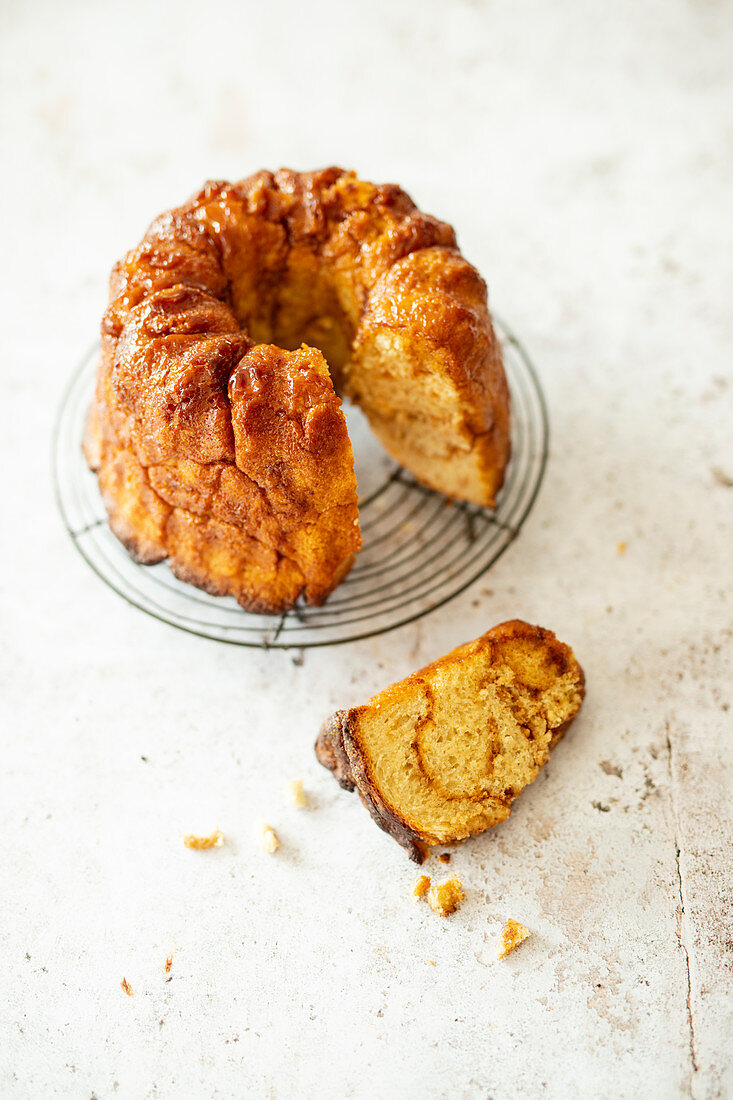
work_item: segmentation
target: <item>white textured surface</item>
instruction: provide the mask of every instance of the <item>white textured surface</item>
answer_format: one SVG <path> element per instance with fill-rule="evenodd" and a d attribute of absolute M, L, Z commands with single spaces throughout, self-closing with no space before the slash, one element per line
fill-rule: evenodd
<path fill-rule="evenodd" d="M 403 3 L 156 5 L 5 3 L 0 16 L 3 177 L 3 463 L 0 832 L 0 1096 L 19 1097 L 588 1097 L 724 1097 L 733 1094 L 731 879 L 731 599 L 733 527 L 731 236 L 733 8 L 713 0 L 504 4 L 439 0 Z M 301 668 L 285 653 L 240 651 L 187 637 L 126 607 L 91 574 L 64 534 L 52 497 L 47 444 L 61 390 L 98 324 L 110 262 L 138 239 L 149 219 L 212 176 L 240 177 L 262 166 L 314 167 L 332 161 L 405 185 L 421 206 L 456 223 L 464 250 L 488 276 L 494 301 L 534 354 L 550 403 L 554 444 L 545 489 L 521 537 L 483 582 L 419 624 L 370 642 L 307 654 Z M 321 718 L 515 614 L 551 627 L 575 646 L 590 688 L 582 716 L 506 825 L 460 849 L 452 859 L 469 896 L 459 914 L 445 922 L 410 897 L 415 868 L 317 764 L 310 747 Z M 528 925 L 534 936 L 503 964 L 495 962 L 495 941 L 508 914 Z M 184 850 L 182 834 L 219 825 L 229 842 L 208 854 Z M 283 846 L 274 857 L 259 851 L 255 828 L 264 817 L 278 830 Z M 303 777 L 312 807 L 297 811 L 283 790 L 291 777 Z"/>

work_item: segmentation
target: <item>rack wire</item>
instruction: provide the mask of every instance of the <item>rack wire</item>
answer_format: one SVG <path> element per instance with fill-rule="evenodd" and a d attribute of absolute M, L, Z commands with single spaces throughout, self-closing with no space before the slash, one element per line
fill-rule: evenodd
<path fill-rule="evenodd" d="M 344 407 L 355 454 L 363 546 L 349 575 L 321 607 L 298 606 L 276 617 L 245 613 L 233 599 L 214 597 L 175 578 L 165 562 L 145 567 L 134 562 L 110 530 L 95 476 L 88 470 L 81 449 L 84 420 L 93 393 L 98 347 L 94 346 L 72 376 L 60 406 L 53 442 L 53 463 L 57 500 L 67 530 L 79 552 L 98 576 L 129 603 L 152 616 L 185 631 L 225 643 L 266 648 L 312 647 L 338 644 L 374 636 L 416 620 L 456 597 L 486 572 L 516 538 L 538 495 L 547 460 L 549 431 L 546 406 L 538 378 L 524 349 L 505 323 L 494 322 L 501 342 L 512 401 L 512 456 L 505 483 L 493 510 L 466 503 L 454 503 L 426 488 L 384 454 L 358 409 Z"/>

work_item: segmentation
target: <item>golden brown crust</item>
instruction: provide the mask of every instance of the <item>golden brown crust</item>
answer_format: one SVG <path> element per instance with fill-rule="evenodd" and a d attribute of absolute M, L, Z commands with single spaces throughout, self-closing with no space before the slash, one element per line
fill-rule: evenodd
<path fill-rule="evenodd" d="M 572 701 L 568 718 L 554 726 L 549 712 L 545 717 L 549 735 L 546 750 L 537 749 L 537 767 L 545 762 L 576 716 L 585 693 L 585 677 L 570 648 L 559 641 L 551 631 L 516 620 L 500 624 L 475 641 L 462 646 L 386 689 L 365 705 L 336 713 L 324 724 L 316 746 L 317 756 L 323 765 L 333 771 L 341 786 L 349 790 L 356 788 L 361 799 L 378 825 L 404 847 L 415 862 L 422 863 L 430 845 L 449 842 L 460 837 L 437 836 L 407 819 L 407 809 L 390 804 L 374 774 L 362 740 L 361 723 L 364 717 L 379 710 L 388 711 L 390 707 L 407 698 L 412 699 L 412 748 L 416 763 L 428 784 L 449 802 L 459 797 L 442 786 L 441 779 L 426 762 L 420 748 L 421 730 L 433 706 L 431 683 L 447 669 L 454 671 L 475 666 L 478 657 L 490 668 L 495 661 L 515 668 L 524 679 L 522 689 L 536 696 L 563 677 L 568 678 Z M 501 798 L 492 798 L 477 789 L 472 796 L 485 810 L 493 804 L 492 819 L 487 821 L 485 811 L 480 825 L 462 832 L 465 838 L 509 817 L 511 800 L 520 792 L 508 788 Z M 529 676 L 520 659 L 521 647 L 531 644 L 541 656 Z M 513 702 L 519 724 L 525 717 L 518 702 Z M 526 727 L 526 738 L 534 741 L 532 725 Z M 491 737 L 483 730 L 482 737 L 490 743 Z M 416 706 L 415 699 L 423 700 L 424 706 Z M 465 803 L 467 794 L 462 790 L 460 798 Z M 499 690 L 509 692 L 508 686 Z"/>
<path fill-rule="evenodd" d="M 454 411 L 437 429 L 440 455 L 412 453 L 384 427 L 384 415 L 374 406 L 374 427 L 387 446 L 425 482 L 453 495 L 490 503 L 502 479 L 508 455 L 508 395 L 480 276 L 458 253 L 452 227 L 420 212 L 399 186 L 366 184 L 350 172 L 332 168 L 314 172 L 260 172 L 236 184 L 212 180 L 187 203 L 155 219 L 139 246 L 115 266 L 110 281 L 110 301 L 102 322 L 102 347 L 95 400 L 89 417 L 84 447 L 89 465 L 97 472 L 112 528 L 137 560 L 154 563 L 168 557 L 175 574 L 211 592 L 232 595 L 248 610 L 286 610 L 299 598 L 319 604 L 347 572 L 360 545 L 353 458 L 335 385 L 358 400 L 364 387 L 363 348 L 389 331 L 408 343 L 410 364 L 432 355 L 433 370 L 451 391 Z M 409 412 L 394 409 L 398 421 L 409 424 Z"/>
<path fill-rule="evenodd" d="M 322 726 L 315 744 L 315 751 L 319 762 L 333 773 L 340 786 L 345 790 L 354 791 L 356 785 L 343 742 L 343 724 L 348 715 L 347 711 L 336 711 Z"/>
<path fill-rule="evenodd" d="M 508 620 L 494 627 L 477 639 L 456 648 L 446 655 L 428 664 L 409 676 L 403 683 L 408 683 L 414 680 L 421 680 L 449 662 L 453 663 L 466 662 L 481 652 L 486 652 L 490 656 L 495 653 L 503 643 L 511 643 L 521 639 L 534 642 L 542 649 L 546 659 L 546 665 L 555 669 L 559 675 L 571 667 L 576 670 L 580 678 L 581 689 L 584 690 L 584 675 L 569 646 L 561 642 L 551 630 L 519 620 Z"/>

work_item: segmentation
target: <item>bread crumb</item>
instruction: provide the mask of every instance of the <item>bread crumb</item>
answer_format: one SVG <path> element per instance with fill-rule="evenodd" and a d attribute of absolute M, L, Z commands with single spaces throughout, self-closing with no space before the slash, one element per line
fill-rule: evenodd
<path fill-rule="evenodd" d="M 626 554 L 627 546 L 628 545 L 626 541 L 620 541 L 617 545 L 617 553 L 620 555 Z"/>
<path fill-rule="evenodd" d="M 133 991 L 126 978 L 123 977 L 120 984 L 123 990 L 127 996 L 131 997 L 134 995 Z"/>
<path fill-rule="evenodd" d="M 414 885 L 413 894 L 416 898 L 420 898 L 424 896 L 430 888 L 431 884 L 431 880 L 430 876 L 422 875 L 417 880 Z"/>
<path fill-rule="evenodd" d="M 450 863 L 451 859 L 451 854 L 446 852 L 438 854 L 438 858 L 442 863 L 446 864 Z"/>
<path fill-rule="evenodd" d="M 173 957 L 174 956 L 170 955 L 166 958 L 165 967 L 165 973 L 168 974 L 170 973 L 172 967 Z"/>
<path fill-rule="evenodd" d="M 459 876 L 454 875 L 443 882 L 432 887 L 428 894 L 428 902 L 433 911 L 443 916 L 447 916 L 456 911 L 460 903 L 465 897 L 462 887 L 462 881 Z"/>
<path fill-rule="evenodd" d="M 504 959 L 530 935 L 529 930 L 515 920 L 510 918 L 507 921 L 502 931 L 498 946 L 498 959 Z"/>
<path fill-rule="evenodd" d="M 307 808 L 307 797 L 304 790 L 302 779 L 293 779 L 288 784 L 288 792 L 291 803 L 298 808 Z"/>
<path fill-rule="evenodd" d="M 197 836 L 192 834 L 188 834 L 184 836 L 183 840 L 185 847 L 194 850 L 204 850 L 216 847 L 220 847 L 223 843 L 223 835 L 218 828 L 215 832 L 207 836 Z"/>
<path fill-rule="evenodd" d="M 274 855 L 280 845 L 279 840 L 275 832 L 270 825 L 263 823 L 261 831 L 261 845 L 264 851 Z"/>

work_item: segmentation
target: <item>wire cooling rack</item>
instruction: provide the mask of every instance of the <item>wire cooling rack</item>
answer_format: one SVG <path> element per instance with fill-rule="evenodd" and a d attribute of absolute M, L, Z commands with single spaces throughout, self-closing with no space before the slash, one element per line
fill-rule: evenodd
<path fill-rule="evenodd" d="M 93 393 L 98 349 L 92 349 L 77 369 L 62 400 L 54 435 L 53 460 L 58 505 L 74 544 L 95 573 L 129 603 L 152 616 L 188 632 L 230 644 L 268 648 L 311 647 L 338 644 L 376 635 L 413 621 L 446 603 L 483 575 L 516 538 L 535 501 L 544 474 L 548 445 L 548 420 L 545 402 L 536 374 L 524 349 L 505 324 L 495 321 L 502 348 L 512 401 L 512 456 L 505 483 L 494 510 L 448 501 L 440 494 L 427 489 L 385 455 L 358 409 L 344 406 L 355 454 L 363 546 L 349 575 L 321 607 L 299 606 L 277 617 L 245 613 L 232 598 L 216 598 L 175 578 L 164 561 L 154 566 L 137 565 L 110 531 L 95 477 L 88 469 L 80 449 L 85 417 Z"/>

